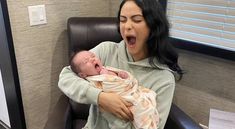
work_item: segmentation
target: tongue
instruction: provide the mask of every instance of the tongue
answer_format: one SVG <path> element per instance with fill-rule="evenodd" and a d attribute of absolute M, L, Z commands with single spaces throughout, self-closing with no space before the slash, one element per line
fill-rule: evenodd
<path fill-rule="evenodd" d="M 135 44 L 136 40 L 136 38 L 132 37 L 130 38 L 128 43 L 131 45 Z"/>

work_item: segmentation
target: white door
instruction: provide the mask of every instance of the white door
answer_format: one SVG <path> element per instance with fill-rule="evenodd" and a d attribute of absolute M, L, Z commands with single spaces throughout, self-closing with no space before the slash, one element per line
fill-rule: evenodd
<path fill-rule="evenodd" d="M 0 71 L 0 119 L 3 123 L 9 127 L 10 127 L 9 115 L 8 114 L 8 109 L 7 107 L 5 94 L 4 87 L 2 79 L 1 68 Z"/>

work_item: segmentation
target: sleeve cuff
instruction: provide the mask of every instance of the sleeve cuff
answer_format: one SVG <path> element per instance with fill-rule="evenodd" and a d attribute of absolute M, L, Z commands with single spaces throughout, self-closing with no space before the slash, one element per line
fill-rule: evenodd
<path fill-rule="evenodd" d="M 99 94 L 103 91 L 100 89 L 96 88 L 92 86 L 91 85 L 88 89 L 87 93 L 87 97 L 88 103 L 97 105 L 98 102 L 98 98 Z"/>

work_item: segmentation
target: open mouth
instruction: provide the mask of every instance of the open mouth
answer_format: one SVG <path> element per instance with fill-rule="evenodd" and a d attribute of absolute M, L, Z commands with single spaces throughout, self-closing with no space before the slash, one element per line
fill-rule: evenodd
<path fill-rule="evenodd" d="M 128 36 L 126 37 L 128 45 L 132 46 L 135 45 L 136 41 L 136 37 L 132 36 Z"/>
<path fill-rule="evenodd" d="M 99 73 L 101 70 L 101 69 L 99 65 L 97 64 L 95 64 L 95 68 Z"/>

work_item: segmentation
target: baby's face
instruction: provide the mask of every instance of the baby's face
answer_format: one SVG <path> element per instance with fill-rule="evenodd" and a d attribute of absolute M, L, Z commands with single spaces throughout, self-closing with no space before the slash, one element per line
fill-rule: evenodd
<path fill-rule="evenodd" d="M 94 75 L 99 75 L 102 67 L 103 67 L 99 58 L 97 58 L 95 54 L 89 51 L 83 51 L 79 53 L 75 56 L 75 61 L 78 66 L 80 69 L 80 73 L 81 73 L 86 76 L 82 76 L 84 77 Z"/>

